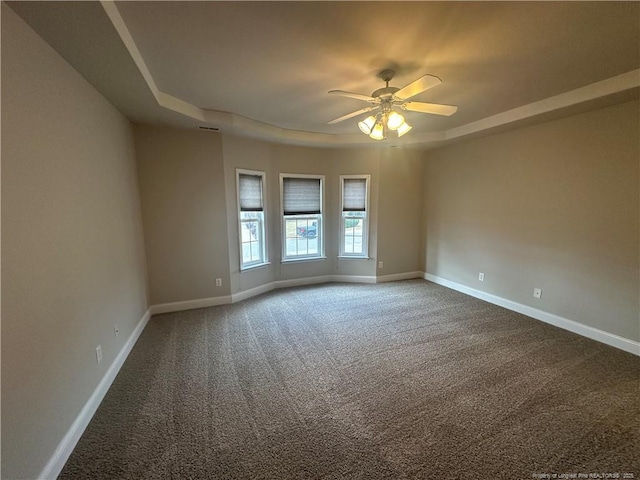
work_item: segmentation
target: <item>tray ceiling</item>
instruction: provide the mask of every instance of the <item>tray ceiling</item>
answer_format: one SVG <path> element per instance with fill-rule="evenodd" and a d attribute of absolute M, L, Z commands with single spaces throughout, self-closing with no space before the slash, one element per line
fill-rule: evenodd
<path fill-rule="evenodd" d="M 356 119 L 329 126 L 327 121 L 368 105 L 357 100 L 327 95 L 327 90 L 338 89 L 368 94 L 384 85 L 375 75 L 384 67 L 398 71 L 390 85 L 401 87 L 426 73 L 441 77 L 443 84 L 413 98 L 417 101 L 458 105 L 459 111 L 450 118 L 409 112 L 406 116 L 415 129 L 403 138 L 406 143 L 438 144 L 456 136 L 476 133 L 555 112 L 559 115 L 581 108 L 637 98 L 640 81 L 640 3 L 631 2 L 166 2 L 15 2 L 10 4 L 35 30 L 133 121 L 191 126 L 202 123 L 237 133 L 293 143 L 326 144 L 369 144 L 373 141 L 358 132 Z"/>

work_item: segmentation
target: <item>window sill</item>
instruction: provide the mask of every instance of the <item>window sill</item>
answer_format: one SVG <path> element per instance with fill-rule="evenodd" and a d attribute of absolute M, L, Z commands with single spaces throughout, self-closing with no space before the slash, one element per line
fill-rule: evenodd
<path fill-rule="evenodd" d="M 359 256 L 339 255 L 337 258 L 341 260 L 343 259 L 356 260 L 368 260 L 372 258 L 368 256 Z"/>
<path fill-rule="evenodd" d="M 247 271 L 253 270 L 268 266 L 272 263 L 270 262 L 266 262 L 258 264 L 241 267 L 240 270 L 241 273 Z"/>
<path fill-rule="evenodd" d="M 281 263 L 285 264 L 286 263 L 297 263 L 301 262 L 320 261 L 325 260 L 328 258 L 325 256 L 321 256 L 319 257 L 311 257 L 297 258 L 293 258 L 285 259 L 281 260 Z"/>

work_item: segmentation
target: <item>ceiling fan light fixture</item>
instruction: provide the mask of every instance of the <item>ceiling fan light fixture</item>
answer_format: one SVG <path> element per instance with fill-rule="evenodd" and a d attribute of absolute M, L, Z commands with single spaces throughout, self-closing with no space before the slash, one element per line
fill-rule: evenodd
<path fill-rule="evenodd" d="M 391 130 L 396 130 L 406 123 L 404 117 L 400 114 L 394 111 L 393 111 L 388 115 L 387 122 L 387 127 Z"/>
<path fill-rule="evenodd" d="M 457 112 L 458 106 L 411 101 L 410 99 L 421 93 L 442 83 L 442 79 L 430 74 L 426 74 L 402 88 L 390 87 L 389 83 L 394 76 L 395 72 L 387 69 L 380 72 L 377 76 L 386 83 L 385 87 L 375 90 L 370 96 L 341 90 L 330 90 L 328 93 L 356 99 L 368 102 L 369 106 L 342 116 L 327 123 L 332 125 L 374 110 L 379 110 L 375 115 L 371 115 L 358 123 L 359 129 L 366 135 L 375 140 L 383 140 L 387 138 L 389 131 L 395 131 L 398 137 L 402 137 L 412 129 L 411 125 L 407 124 L 403 115 L 398 110 L 449 116 Z"/>
<path fill-rule="evenodd" d="M 403 121 L 403 122 L 397 129 L 398 137 L 401 137 L 410 131 L 412 128 L 410 125 Z"/>
<path fill-rule="evenodd" d="M 358 123 L 358 126 L 363 133 L 367 135 L 371 134 L 375 125 L 376 120 L 374 116 L 369 116 L 364 120 Z"/>
<path fill-rule="evenodd" d="M 380 120 L 374 127 L 371 132 L 369 136 L 373 139 L 376 140 L 380 140 L 384 139 L 384 128 L 383 124 Z"/>

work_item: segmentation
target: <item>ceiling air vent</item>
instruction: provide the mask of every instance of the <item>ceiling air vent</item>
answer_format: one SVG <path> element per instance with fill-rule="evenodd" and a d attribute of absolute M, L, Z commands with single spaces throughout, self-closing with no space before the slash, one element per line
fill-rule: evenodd
<path fill-rule="evenodd" d="M 219 128 L 215 127 L 203 126 L 198 126 L 197 128 L 202 130 L 215 131 L 219 131 Z"/>

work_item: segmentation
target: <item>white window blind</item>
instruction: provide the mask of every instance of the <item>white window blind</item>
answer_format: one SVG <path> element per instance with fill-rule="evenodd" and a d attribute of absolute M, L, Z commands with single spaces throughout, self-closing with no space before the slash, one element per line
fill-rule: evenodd
<path fill-rule="evenodd" d="M 353 179 L 344 179 L 343 188 L 343 211 L 366 211 L 366 178 L 355 178 Z"/>
<path fill-rule="evenodd" d="M 240 211 L 251 212 L 263 211 L 262 179 L 262 177 L 257 175 L 243 174 L 239 174 L 239 193 Z"/>
<path fill-rule="evenodd" d="M 321 214 L 321 186 L 320 179 L 314 178 L 297 178 L 285 177 L 283 180 L 283 209 L 285 215 L 300 215 Z"/>

